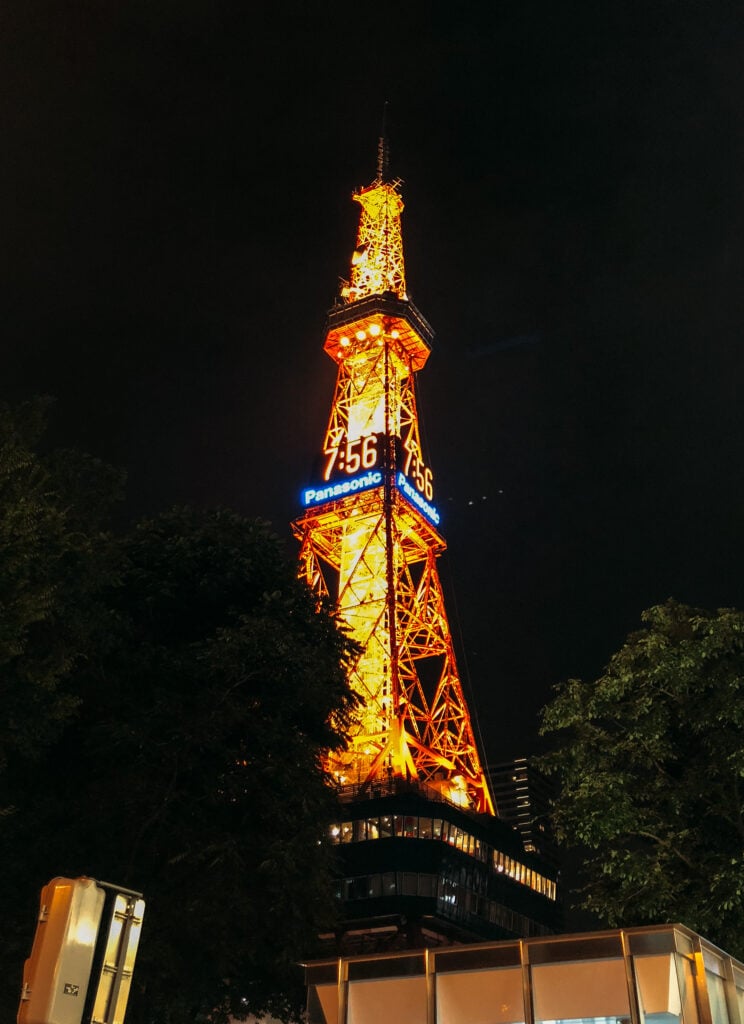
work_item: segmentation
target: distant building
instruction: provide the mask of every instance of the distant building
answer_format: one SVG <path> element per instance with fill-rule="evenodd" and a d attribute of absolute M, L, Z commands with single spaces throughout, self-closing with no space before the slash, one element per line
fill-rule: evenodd
<path fill-rule="evenodd" d="M 551 825 L 550 806 L 556 791 L 554 783 L 538 770 L 529 758 L 521 757 L 509 762 L 489 765 L 487 769 L 490 779 L 492 794 L 497 807 L 499 817 L 519 831 L 526 852 L 537 854 L 555 868 L 560 868 L 560 855 Z"/>

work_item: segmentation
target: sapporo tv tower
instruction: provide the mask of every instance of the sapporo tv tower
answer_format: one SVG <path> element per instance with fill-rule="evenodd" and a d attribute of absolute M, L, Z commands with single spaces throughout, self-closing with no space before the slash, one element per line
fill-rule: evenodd
<path fill-rule="evenodd" d="M 331 836 L 342 848 L 345 876 L 340 889 L 346 923 L 341 948 L 416 944 L 551 931 L 556 925 L 555 879 L 548 867 L 523 851 L 518 835 L 496 817 L 457 668 L 436 561 L 446 546 L 440 533 L 433 474 L 422 450 L 416 400 L 416 376 L 429 358 L 433 331 L 407 295 L 402 241 L 400 180 L 388 176 L 385 138 L 379 142 L 376 179 L 352 196 L 362 209 L 349 279 L 327 321 L 324 349 L 338 365 L 335 392 L 314 482 L 302 492 L 303 515 L 292 526 L 299 541 L 302 572 L 313 590 L 335 601 L 339 618 L 360 649 L 350 670 L 350 684 L 361 699 L 361 709 L 346 750 L 330 755 L 328 767 L 338 782 L 348 820 L 333 825 Z"/>

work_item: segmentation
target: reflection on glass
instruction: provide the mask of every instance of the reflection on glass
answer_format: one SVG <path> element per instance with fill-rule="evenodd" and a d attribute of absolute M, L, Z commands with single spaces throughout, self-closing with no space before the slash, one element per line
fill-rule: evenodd
<path fill-rule="evenodd" d="M 706 970 L 706 979 L 708 991 L 711 1013 L 713 1024 L 729 1024 L 729 1018 L 726 1000 L 724 978 L 715 973 Z"/>
<path fill-rule="evenodd" d="M 637 955 L 633 958 L 640 1005 L 647 1024 L 673 1024 L 677 1021 L 682 1021 L 686 1024 L 698 1024 L 689 959 L 679 954 L 669 953 L 658 955 Z"/>

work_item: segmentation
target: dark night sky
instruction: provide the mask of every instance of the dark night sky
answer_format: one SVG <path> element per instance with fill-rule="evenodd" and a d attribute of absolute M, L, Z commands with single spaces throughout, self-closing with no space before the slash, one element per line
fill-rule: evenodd
<path fill-rule="evenodd" d="M 270 519 L 291 547 L 288 524 L 322 438 L 332 393 L 334 366 L 322 352 L 322 325 L 353 246 L 356 212 L 349 193 L 372 179 L 383 102 L 388 99 L 393 171 L 404 179 L 406 264 L 410 292 L 436 332 L 434 352 L 420 379 L 422 425 L 450 549 L 443 566 L 450 616 L 491 760 L 536 749 L 536 716 L 553 683 L 568 675 L 596 675 L 647 606 L 670 596 L 703 606 L 744 605 L 742 348 L 744 17 L 735 2 L 556 3 L 536 2 L 354 4 L 147 0 L 5 0 L 0 11 L 2 397 L 13 400 L 41 391 L 58 396 L 51 431 L 54 442 L 81 447 L 129 470 L 128 515 L 154 512 L 175 503 L 220 504 Z"/>

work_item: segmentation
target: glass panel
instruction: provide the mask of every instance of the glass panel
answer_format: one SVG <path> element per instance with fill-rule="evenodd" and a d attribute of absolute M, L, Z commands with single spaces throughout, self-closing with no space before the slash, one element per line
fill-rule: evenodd
<path fill-rule="evenodd" d="M 739 1020 L 744 1023 L 744 973 L 733 962 L 731 964 L 734 986 L 734 996 L 736 1007 L 738 1008 Z"/>
<path fill-rule="evenodd" d="M 437 1024 L 520 1024 L 524 1019 L 522 996 L 522 975 L 520 967 L 436 974 L 437 1010 Z"/>
<path fill-rule="evenodd" d="M 356 820 L 353 824 L 353 837 L 354 841 L 364 841 L 367 837 L 367 824 L 366 820 Z"/>
<path fill-rule="evenodd" d="M 456 972 L 470 972 L 509 967 L 519 968 L 520 960 L 520 946 L 516 943 L 501 942 L 485 948 L 475 948 L 437 949 L 434 954 L 435 958 L 435 969 L 437 973 Z"/>
<path fill-rule="evenodd" d="M 432 818 L 419 818 L 419 838 L 433 838 L 432 822 Z"/>
<path fill-rule="evenodd" d="M 436 839 L 442 839 L 442 827 L 443 823 L 441 819 L 433 819 L 432 826 L 432 837 Z"/>
<path fill-rule="evenodd" d="M 681 1018 L 681 1003 L 679 987 L 674 960 L 674 953 L 656 956 L 652 955 L 634 956 L 634 966 L 640 1005 L 647 1024 L 673 1024 Z"/>
<path fill-rule="evenodd" d="M 628 1018 L 630 1014 L 625 967 L 623 959 L 603 960 L 540 964 L 532 966 L 532 980 L 535 1020 L 549 1022 L 590 1021 L 595 1024 L 606 1021 L 615 1024 L 619 1018 Z"/>
<path fill-rule="evenodd" d="M 378 819 L 376 818 L 368 819 L 367 826 L 367 835 L 369 839 L 377 839 L 380 835 Z"/>
<path fill-rule="evenodd" d="M 675 947 L 676 951 L 686 954 L 690 957 L 694 957 L 695 953 L 695 949 L 692 938 L 688 935 L 676 929 L 674 931 Z"/>
<path fill-rule="evenodd" d="M 419 953 L 405 953 L 395 956 L 378 959 L 365 959 L 357 961 L 351 960 L 348 965 L 350 981 L 396 978 L 402 976 L 410 976 L 421 975 L 425 973 L 425 963 L 424 954 Z"/>
<path fill-rule="evenodd" d="M 387 1024 L 426 1024 L 427 1016 L 426 982 L 424 977 L 397 977 L 378 980 L 350 982 L 348 998 L 348 1024 L 378 1024 L 383 1021 Z"/>
<path fill-rule="evenodd" d="M 369 884 L 370 880 L 369 876 L 360 876 L 357 881 L 358 883 L 355 889 L 355 898 L 361 899 L 365 899 L 369 897 Z"/>
<path fill-rule="evenodd" d="M 718 975 L 725 978 L 725 970 L 722 958 L 710 949 L 703 947 L 702 952 L 703 958 L 706 970 Z"/>
<path fill-rule="evenodd" d="M 351 842 L 353 833 L 353 829 L 352 822 L 343 822 L 341 825 L 341 832 L 340 841 L 343 843 Z"/>
<path fill-rule="evenodd" d="M 740 1020 L 744 1021 L 744 989 L 737 987 L 736 992 L 736 996 L 739 1013 Z"/>
<path fill-rule="evenodd" d="M 628 933 L 628 940 L 631 953 L 641 955 L 647 955 L 667 953 L 674 951 L 674 931 L 670 928 L 669 930 L 650 932 Z"/>
<path fill-rule="evenodd" d="M 338 1013 L 338 995 L 337 984 L 312 985 L 308 987 L 307 1012 L 307 1024 L 336 1024 Z"/>
<path fill-rule="evenodd" d="M 368 883 L 368 896 L 372 898 L 381 896 L 382 892 L 382 876 L 378 874 L 369 876 Z"/>
<path fill-rule="evenodd" d="M 403 895 L 417 896 L 417 874 L 412 872 L 403 872 Z M 714 1022 L 714 1024 L 719 1024 L 719 1022 Z"/>
<path fill-rule="evenodd" d="M 331 984 L 335 986 L 338 973 L 338 966 L 336 961 L 331 962 L 309 964 L 305 970 L 305 974 L 308 985 L 312 984 L 316 985 L 327 984 Z"/>
<path fill-rule="evenodd" d="M 403 836 L 403 817 L 399 815 L 395 815 L 393 820 L 394 824 L 394 834 L 397 836 Z"/>
<path fill-rule="evenodd" d="M 530 951 L 530 962 L 534 964 L 541 963 L 574 961 L 587 959 L 595 961 L 622 958 L 622 943 L 620 933 L 606 935 L 593 934 L 588 936 L 581 936 L 562 938 L 553 937 L 531 944 Z"/>
<path fill-rule="evenodd" d="M 706 980 L 708 991 L 711 1013 L 713 1024 L 729 1024 L 729 1019 L 725 991 L 725 983 L 723 977 L 706 969 Z"/>
<path fill-rule="evenodd" d="M 390 816 L 381 816 L 379 820 L 379 838 L 385 838 L 392 835 L 392 820 Z"/>
<path fill-rule="evenodd" d="M 424 897 L 432 897 L 436 895 L 436 886 L 437 876 L 430 874 L 419 874 L 418 891 L 418 895 Z"/>
<path fill-rule="evenodd" d="M 452 907 L 456 902 L 456 886 L 450 879 L 441 879 L 439 889 L 439 898 L 446 907 Z"/>
<path fill-rule="evenodd" d="M 685 1024 L 698 1024 L 698 1017 L 694 973 L 694 959 L 691 957 L 675 954 L 676 965 L 682 1005 L 682 1017 Z"/>

